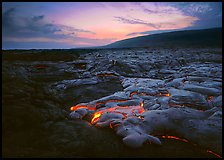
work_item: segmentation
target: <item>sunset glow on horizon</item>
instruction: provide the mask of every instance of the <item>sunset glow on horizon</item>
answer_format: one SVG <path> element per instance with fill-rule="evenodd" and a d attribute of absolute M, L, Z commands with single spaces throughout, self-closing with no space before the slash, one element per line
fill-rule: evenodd
<path fill-rule="evenodd" d="M 119 40 L 145 35 L 170 31 L 197 29 L 213 28 L 218 27 L 222 27 L 222 2 L 4 2 L 2 5 L 2 41 L 3 49 L 14 48 L 71 48 L 82 47 L 101 46 L 109 44 Z"/>

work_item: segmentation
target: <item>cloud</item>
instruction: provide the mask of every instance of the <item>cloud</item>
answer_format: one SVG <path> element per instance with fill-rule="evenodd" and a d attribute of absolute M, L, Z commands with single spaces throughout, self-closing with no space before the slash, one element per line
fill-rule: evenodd
<path fill-rule="evenodd" d="M 156 30 L 163 30 L 167 28 L 173 29 L 180 28 L 184 28 L 190 26 L 192 26 L 193 22 L 194 22 L 199 19 L 198 18 L 189 16 L 179 16 L 177 15 L 176 17 L 169 19 L 167 17 L 167 21 L 163 22 L 159 21 L 152 23 L 147 22 L 140 19 L 133 18 L 129 19 L 129 18 L 120 17 L 116 16 L 117 21 L 119 21 L 126 24 L 138 24 L 147 26 L 151 27 Z"/>
<path fill-rule="evenodd" d="M 40 15 L 31 17 L 22 17 L 16 16 L 16 9 L 14 8 L 10 8 L 3 13 L 2 18 L 3 16 L 2 25 L 3 41 L 7 41 L 18 42 L 22 41 L 25 42 L 51 42 L 49 41 L 63 43 L 68 42 L 71 44 L 79 41 L 79 40 L 83 41 L 83 44 L 88 42 L 89 43 L 95 41 L 97 42 L 97 39 L 91 39 L 79 37 L 78 38 L 77 34 L 82 33 L 86 33 L 92 35 L 97 33 L 87 30 L 59 24 L 55 24 L 47 22 L 44 15 Z M 111 41 L 111 39 L 105 39 L 106 42 Z M 99 40 L 100 42 L 103 40 Z"/>
<path fill-rule="evenodd" d="M 177 2 L 173 3 L 165 3 L 168 4 L 176 8 L 177 8 L 182 11 L 186 14 L 188 15 L 199 16 L 207 15 L 208 16 L 212 15 L 214 13 L 222 11 L 221 7 L 220 9 L 221 3 L 222 2 Z"/>
<path fill-rule="evenodd" d="M 141 24 L 152 27 L 156 29 L 158 29 L 158 26 L 152 23 L 147 22 L 140 19 L 133 18 L 131 19 L 126 18 L 117 16 L 113 17 L 117 19 L 117 21 L 123 22 L 121 23 L 132 24 Z"/>
<path fill-rule="evenodd" d="M 189 13 L 206 13 L 212 10 L 211 6 L 207 3 L 205 2 L 196 2 L 198 3 L 193 2 L 191 3 L 185 3 L 185 7 L 182 8 L 183 10 Z"/>
<path fill-rule="evenodd" d="M 162 3 L 151 2 L 149 3 L 145 2 L 139 3 L 127 3 L 126 12 L 127 13 L 121 16 L 115 16 L 113 17 L 117 20 L 115 21 L 121 22 L 125 24 L 136 25 L 136 28 L 144 28 L 148 27 L 148 30 L 168 30 L 172 29 L 183 28 L 191 26 L 195 24 L 195 22 L 199 20 L 196 16 L 192 16 L 188 15 L 179 8 L 178 8 L 174 6 Z"/>
<path fill-rule="evenodd" d="M 44 15 L 39 15 L 41 16 L 35 16 L 31 19 L 34 21 L 38 21 L 43 19 L 44 17 Z"/>
<path fill-rule="evenodd" d="M 169 5 L 179 9 L 180 10 L 187 15 L 197 17 L 199 20 L 195 22 L 193 26 L 190 26 L 187 28 L 192 29 L 201 29 L 208 28 L 221 27 L 222 25 L 222 2 L 189 2 L 169 3 L 167 2 Z"/>
<path fill-rule="evenodd" d="M 72 27 L 64 25 L 59 25 L 59 24 L 56 26 L 62 30 L 69 31 L 73 33 L 74 32 L 81 32 L 93 34 L 97 34 L 96 33 L 88 30 L 80 29 L 79 29 Z"/>

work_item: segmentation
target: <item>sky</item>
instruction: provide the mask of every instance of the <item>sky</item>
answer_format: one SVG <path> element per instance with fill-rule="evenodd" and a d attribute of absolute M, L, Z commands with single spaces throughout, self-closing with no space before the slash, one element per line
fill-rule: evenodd
<path fill-rule="evenodd" d="M 97 46 L 101 46 L 109 44 L 119 40 L 140 36 L 158 33 L 182 30 L 202 29 L 211 28 L 222 27 L 222 2 L 2 2 L 2 49 L 34 49 L 69 48 L 90 47 Z"/>

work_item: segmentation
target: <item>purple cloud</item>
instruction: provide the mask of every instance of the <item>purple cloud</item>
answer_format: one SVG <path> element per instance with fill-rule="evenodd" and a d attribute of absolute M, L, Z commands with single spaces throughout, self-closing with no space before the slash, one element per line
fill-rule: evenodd
<path fill-rule="evenodd" d="M 103 42 L 110 43 L 114 40 L 113 38 L 107 39 L 100 39 L 84 38 L 76 36 L 76 33 L 81 33 L 96 34 L 96 33 L 91 31 L 64 25 L 59 24 L 55 24 L 47 22 L 44 15 L 35 16 L 31 17 L 20 17 L 16 16 L 16 9 L 14 8 L 10 8 L 4 12 L 2 16 L 3 18 L 2 28 L 3 38 L 4 36 L 3 41 L 6 42 L 10 42 L 8 41 L 15 42 L 49 42 L 75 44 L 75 43 L 83 45 L 86 44 L 93 45 L 94 43 L 96 44 L 103 45 Z"/>
<path fill-rule="evenodd" d="M 116 20 L 122 22 L 122 23 L 133 24 L 141 24 L 152 27 L 156 29 L 158 29 L 159 26 L 152 23 L 149 23 L 145 21 L 138 19 L 134 18 L 130 19 L 122 17 L 115 16 L 114 18 L 116 18 Z"/>

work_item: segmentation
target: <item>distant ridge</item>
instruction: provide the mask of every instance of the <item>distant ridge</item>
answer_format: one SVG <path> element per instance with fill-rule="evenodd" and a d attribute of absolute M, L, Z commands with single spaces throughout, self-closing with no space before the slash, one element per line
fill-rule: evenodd
<path fill-rule="evenodd" d="M 146 47 L 222 47 L 222 28 L 213 28 L 211 29 L 194 30 L 176 31 L 167 33 L 163 33 L 144 36 L 141 36 L 128 39 L 121 40 L 102 47 L 103 48 L 125 48 Z"/>

